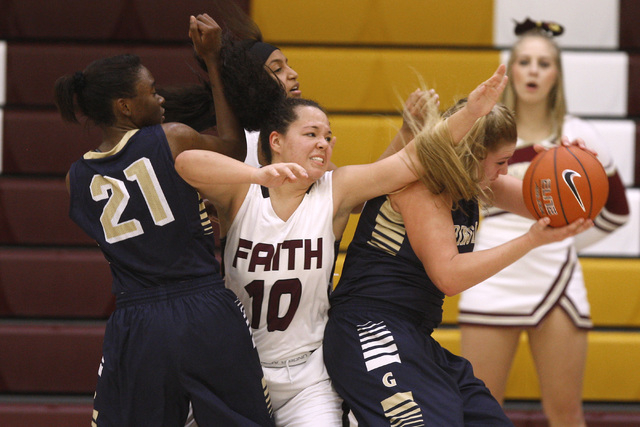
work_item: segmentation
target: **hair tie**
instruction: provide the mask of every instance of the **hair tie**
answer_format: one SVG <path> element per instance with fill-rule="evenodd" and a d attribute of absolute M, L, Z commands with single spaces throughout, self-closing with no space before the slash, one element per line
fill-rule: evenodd
<path fill-rule="evenodd" d="M 77 92 L 81 91 L 85 86 L 86 84 L 86 79 L 84 73 L 80 71 L 78 71 L 73 74 L 73 83 L 74 87 Z"/>
<path fill-rule="evenodd" d="M 533 21 L 527 17 L 525 21 L 521 23 L 514 20 L 516 24 L 514 31 L 517 36 L 520 36 L 528 32 L 533 30 L 537 30 L 542 32 L 551 37 L 562 35 L 564 31 L 564 27 L 559 24 L 554 22 L 540 21 Z"/>

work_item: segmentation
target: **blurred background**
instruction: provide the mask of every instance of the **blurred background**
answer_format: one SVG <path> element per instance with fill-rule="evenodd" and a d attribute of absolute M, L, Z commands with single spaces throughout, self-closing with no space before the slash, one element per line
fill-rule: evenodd
<path fill-rule="evenodd" d="M 394 0 L 234 0 L 258 23 L 265 40 L 280 47 L 299 76 L 303 96 L 316 100 L 328 110 L 336 143 L 333 162 L 342 165 L 375 161 L 400 126 L 402 101 L 423 83 L 438 90 L 443 109 L 472 90 L 506 60 L 506 49 L 515 41 L 514 20 L 534 19 L 559 22 L 566 32 L 555 40 L 561 45 L 569 110 L 593 123 L 608 143 L 627 191 L 632 217 L 627 225 L 581 254 L 595 328 L 590 334 L 584 397 L 588 426 L 640 426 L 640 420 L 640 135 L 640 2 L 633 0 Z M 63 179 L 71 163 L 99 143 L 96 130 L 63 123 L 53 105 L 53 84 L 59 76 L 84 69 L 92 60 L 121 53 L 137 53 L 153 74 L 158 86 L 195 83 L 193 51 L 187 34 L 189 15 L 206 12 L 216 17 L 210 0 L 56 0 L 0 0 L 0 426 L 70 426 L 89 425 L 105 322 L 114 307 L 109 268 L 99 249 L 68 217 L 69 202 Z M 528 349 L 518 351 L 507 390 L 506 410 L 517 426 L 545 426 L 539 405 L 540 392 Z M 452 351 L 459 353 L 459 332 L 456 325 L 457 298 L 447 298 L 443 326 L 435 338 Z M 358 219 L 354 215 L 341 246 L 345 251 Z M 336 269 L 339 275 L 344 254 L 340 255 Z"/>

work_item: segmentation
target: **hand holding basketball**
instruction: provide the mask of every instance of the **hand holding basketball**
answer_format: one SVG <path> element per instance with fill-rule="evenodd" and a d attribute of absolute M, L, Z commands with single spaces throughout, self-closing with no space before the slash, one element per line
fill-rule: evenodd
<path fill-rule="evenodd" d="M 586 231 L 593 226 L 593 220 L 580 218 L 568 225 L 556 227 L 549 227 L 550 221 L 549 217 L 543 217 L 534 224 L 531 227 L 528 234 L 534 246 L 535 247 L 554 242 L 560 241 Z"/>
<path fill-rule="evenodd" d="M 580 218 L 593 219 L 597 216 L 607 200 L 609 188 L 607 175 L 599 161 L 590 153 L 574 146 L 560 146 L 540 153 L 533 159 L 525 174 L 523 181 L 523 198 L 527 208 L 535 218 L 549 217 L 551 227 L 559 227 L 569 224 Z"/>
<path fill-rule="evenodd" d="M 577 147 L 590 153 L 597 157 L 598 153 L 586 145 L 586 144 L 582 138 L 577 138 L 573 140 L 569 140 L 568 136 L 563 136 L 561 139 L 561 144 L 566 147 L 570 147 L 572 146 Z M 544 146 L 540 144 L 535 144 L 533 147 L 537 153 L 543 152 L 548 150 L 549 148 Z"/>

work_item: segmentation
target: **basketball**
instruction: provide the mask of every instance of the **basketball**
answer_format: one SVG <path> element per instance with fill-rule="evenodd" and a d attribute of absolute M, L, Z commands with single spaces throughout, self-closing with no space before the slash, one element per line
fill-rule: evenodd
<path fill-rule="evenodd" d="M 564 226 L 580 218 L 594 219 L 603 207 L 607 199 L 609 188 L 607 175 L 601 163 L 590 153 L 574 146 L 570 147 L 559 146 L 537 154 L 532 161 L 527 170 L 523 179 L 523 196 L 527 208 L 537 220 L 547 215 L 551 220 L 550 225 L 554 227 Z"/>

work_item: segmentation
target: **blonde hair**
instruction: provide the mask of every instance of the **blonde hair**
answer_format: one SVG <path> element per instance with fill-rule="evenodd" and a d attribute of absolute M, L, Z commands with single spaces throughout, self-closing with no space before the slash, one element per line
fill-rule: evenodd
<path fill-rule="evenodd" d="M 511 111 L 504 104 L 496 104 L 488 114 L 478 119 L 471 129 L 459 143 L 454 145 L 449 128 L 447 118 L 466 104 L 466 99 L 462 99 L 444 114 L 442 118 L 433 126 L 425 126 L 415 135 L 415 143 L 419 160 L 425 171 L 420 177 L 425 186 L 434 194 L 446 194 L 450 196 L 454 204 L 453 209 L 457 208 L 459 200 L 481 199 L 485 200 L 489 198 L 486 190 L 482 185 L 484 174 L 482 163 L 488 153 L 497 149 L 506 143 L 515 143 L 517 136 L 515 120 Z"/>
<path fill-rule="evenodd" d="M 556 81 L 549 94 L 547 107 L 551 114 L 553 125 L 553 140 L 558 143 L 562 135 L 561 136 L 565 116 L 567 112 L 566 99 L 563 80 L 563 70 L 559 46 L 545 31 L 538 29 L 533 29 L 523 34 L 510 50 L 510 57 L 507 66 L 507 74 L 509 77 L 509 82 L 502 95 L 502 102 L 513 111 L 517 111 L 517 97 L 513 85 L 512 68 L 517 56 L 518 49 L 524 40 L 528 38 L 536 37 L 546 40 L 551 47 L 554 53 L 554 58 L 558 73 Z"/>

